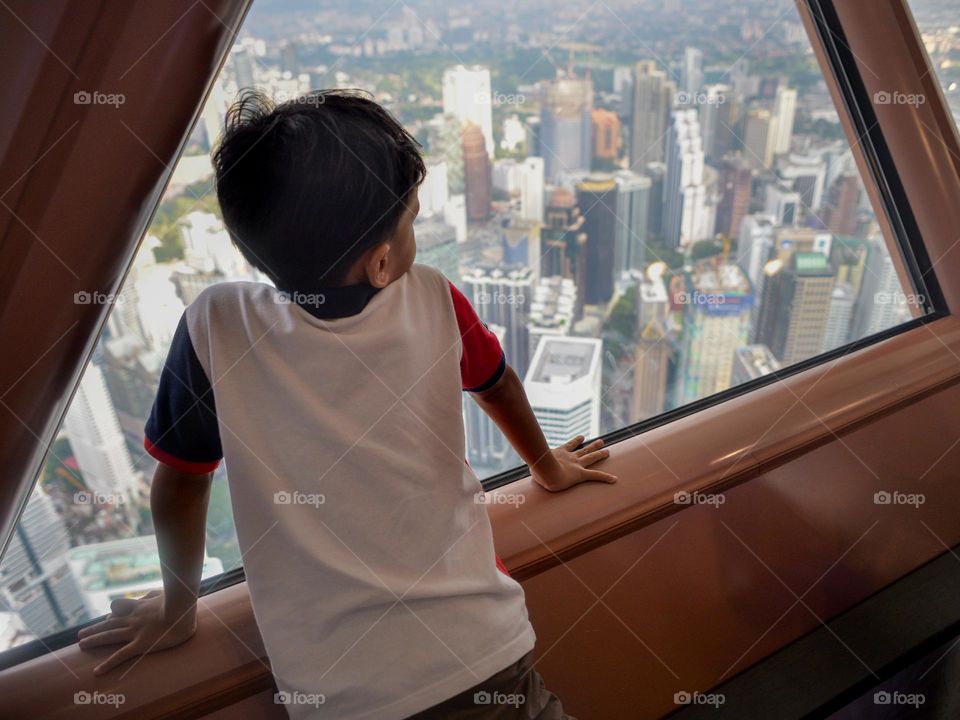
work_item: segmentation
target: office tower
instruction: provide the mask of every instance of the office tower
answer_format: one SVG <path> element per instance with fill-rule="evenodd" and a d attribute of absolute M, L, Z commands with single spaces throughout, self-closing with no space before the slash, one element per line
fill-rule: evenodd
<path fill-rule="evenodd" d="M 584 228 L 585 219 L 580 213 L 573 193 L 563 187 L 553 191 L 545 211 L 545 219 L 541 234 L 543 254 L 541 260 L 541 276 L 546 277 L 557 276 L 573 280 L 579 289 L 577 317 L 582 303 L 582 290 L 586 281 L 586 252 L 587 238 Z"/>
<path fill-rule="evenodd" d="M 555 276 L 541 278 L 534 287 L 528 315 L 529 351 L 531 358 L 543 337 L 564 337 L 570 334 L 577 316 L 577 287 L 572 279 Z"/>
<path fill-rule="evenodd" d="M 771 182 L 764 187 L 764 212 L 774 217 L 777 224 L 785 226 L 799 226 L 803 212 L 802 199 L 798 192 L 791 190 L 776 182 Z"/>
<path fill-rule="evenodd" d="M 766 280 L 758 321 L 757 340 L 768 346 L 776 357 L 785 365 L 790 365 L 819 354 L 822 349 L 835 279 L 834 270 L 823 253 L 798 251 L 793 253 L 781 269 Z"/>
<path fill-rule="evenodd" d="M 512 195 L 518 191 L 518 161 L 512 157 L 493 160 L 491 175 L 493 188 Z"/>
<path fill-rule="evenodd" d="M 770 168 L 774 158 L 776 138 L 776 119 L 769 110 L 762 108 L 756 108 L 748 112 L 745 120 L 744 133 L 744 145 L 747 151 L 747 157 L 755 164 L 765 168 Z"/>
<path fill-rule="evenodd" d="M 777 224 L 774 216 L 763 214 L 752 214 L 744 217 L 738 235 L 736 263 L 746 274 L 754 288 L 757 297 L 761 297 L 761 290 L 763 269 L 767 262 L 773 258 L 775 245 L 774 231 Z"/>
<path fill-rule="evenodd" d="M 911 308 L 906 293 L 912 292 L 909 285 L 904 289 L 888 252 L 881 237 L 875 237 L 870 240 L 866 265 L 862 283 L 855 310 L 853 337 L 859 339 L 879 332 L 907 321 L 912 317 Z"/>
<path fill-rule="evenodd" d="M 540 157 L 527 157 L 517 165 L 517 182 L 519 187 L 520 203 L 520 218 L 539 223 L 543 221 L 545 176 L 544 160 Z"/>
<path fill-rule="evenodd" d="M 779 154 L 789 153 L 790 149 L 795 117 L 797 100 L 797 89 L 779 86 L 776 92 L 774 107 L 776 134 L 774 145 L 774 153 Z"/>
<path fill-rule="evenodd" d="M 485 148 L 483 135 L 480 127 L 473 124 L 467 124 L 463 130 L 462 139 L 464 166 L 465 192 L 468 221 L 483 221 L 489 217 L 491 204 L 491 172 L 490 159 Z"/>
<path fill-rule="evenodd" d="M 97 493 L 124 496 L 128 502 L 136 488 L 137 478 L 100 366 L 92 361 L 87 367 L 64 419 L 64 427 L 87 488 Z"/>
<path fill-rule="evenodd" d="M 655 162 L 647 165 L 644 173 L 651 181 L 648 229 L 648 238 L 651 243 L 663 242 L 664 199 L 664 185 L 666 174 L 666 164 L 661 162 Z"/>
<path fill-rule="evenodd" d="M 733 238 L 738 236 L 742 220 L 748 214 L 752 192 L 753 166 L 739 154 L 725 156 L 720 165 L 719 176 L 719 189 L 720 199 L 717 209 L 715 232 Z"/>
<path fill-rule="evenodd" d="M 736 349 L 747 344 L 753 299 L 749 281 L 739 266 L 731 264 L 717 265 L 712 259 L 699 262 L 686 277 L 676 276 L 686 286 L 682 296 L 684 313 L 679 362 L 674 390 L 675 405 L 679 406 L 724 390 L 731 386 L 733 363 Z"/>
<path fill-rule="evenodd" d="M 827 166 L 822 157 L 816 153 L 805 155 L 798 153 L 793 153 L 778 162 L 777 173 L 784 185 L 800 194 L 804 208 L 815 212 L 820 207 L 823 197 L 827 172 Z"/>
<path fill-rule="evenodd" d="M 825 208 L 822 217 L 827 229 L 831 232 L 838 235 L 853 235 L 856 229 L 858 209 L 860 194 L 860 183 L 859 176 L 854 173 L 848 173 L 841 176 L 835 180 L 829 191 Z"/>
<path fill-rule="evenodd" d="M 618 159 L 621 147 L 621 123 L 615 112 L 595 107 L 591 114 L 593 145 L 593 158 L 609 161 L 611 164 Z"/>
<path fill-rule="evenodd" d="M 602 343 L 600 339 L 543 337 L 537 348 L 524 381 L 524 386 L 532 408 L 550 447 L 556 447 L 581 434 L 589 439 L 600 435 L 601 378 Z"/>
<path fill-rule="evenodd" d="M 703 79 L 702 65 L 703 59 L 703 54 L 699 49 L 691 47 L 685 48 L 681 70 L 680 90 L 690 96 L 695 95 L 700 89 Z"/>
<path fill-rule="evenodd" d="M 630 66 L 616 66 L 613 71 L 613 92 L 619 98 L 618 109 L 618 114 L 622 117 L 629 119 L 632 114 L 632 107 L 634 76 L 634 68 Z"/>
<path fill-rule="evenodd" d="M 476 125 L 480 129 L 484 142 L 485 151 L 490 158 L 494 154 L 494 145 L 492 127 L 492 104 L 490 74 L 489 69 L 476 65 L 469 67 L 459 65 L 444 71 L 442 82 L 442 91 L 443 113 L 455 116 L 461 125 L 470 124 Z"/>
<path fill-rule="evenodd" d="M 833 237 L 830 233 L 819 229 L 806 227 L 776 227 L 774 231 L 776 257 L 783 261 L 784 265 L 788 264 L 791 254 L 796 252 L 819 253 L 828 258 L 830 257 L 833 241 Z"/>
<path fill-rule="evenodd" d="M 669 247 L 686 248 L 690 243 L 708 238 L 712 233 L 713 227 L 707 227 L 706 188 L 704 182 L 704 160 L 699 125 L 696 110 L 679 110 L 673 114 L 673 122 L 668 134 L 666 175 L 664 182 L 664 196 L 663 240 Z"/>
<path fill-rule="evenodd" d="M 431 159 L 426 162 L 427 174 L 418 189 L 420 208 L 418 218 L 429 218 L 435 215 L 441 215 L 450 197 L 446 162 L 439 159 Z"/>
<path fill-rule="evenodd" d="M 13 534 L 0 566 L 0 582 L 6 607 L 17 613 L 24 626 L 36 637 L 42 638 L 83 622 L 91 617 L 85 608 L 81 589 L 67 562 L 67 553 L 70 547 L 69 535 L 63 519 L 57 514 L 52 500 L 41 487 L 33 491 Z"/>
<path fill-rule="evenodd" d="M 616 279 L 629 270 L 642 270 L 645 266 L 650 202 L 651 204 L 651 182 L 649 178 L 628 170 L 621 170 L 614 173 L 617 189 L 616 209 L 617 219 L 614 266 L 614 275 Z"/>
<path fill-rule="evenodd" d="M 591 126 L 591 114 L 593 106 L 593 87 L 592 80 L 571 77 L 542 82 L 540 143 L 546 176 L 555 181 L 562 173 L 589 172 L 592 159 Z"/>
<path fill-rule="evenodd" d="M 851 340 L 850 334 L 853 318 L 856 295 L 850 285 L 844 284 L 835 284 L 831 295 L 821 351 L 825 352 L 844 345 Z"/>
<path fill-rule="evenodd" d="M 699 103 L 699 119 L 705 156 L 712 159 L 720 156 L 717 152 L 721 147 L 725 150 L 731 146 L 728 138 L 733 137 L 733 123 L 729 115 L 729 110 L 733 103 L 731 95 L 732 89 L 729 85 L 721 84 L 712 84 L 705 87 L 702 94 L 698 97 Z"/>
<path fill-rule="evenodd" d="M 643 61 L 636 64 L 633 95 L 633 106 L 630 142 L 630 168 L 639 172 L 650 162 L 664 162 L 665 138 L 670 121 L 670 116 L 676 93 L 676 86 L 668 77 L 667 73 L 660 69 L 655 61 Z"/>
<path fill-rule="evenodd" d="M 615 248 L 618 230 L 617 213 L 617 202 L 618 186 L 613 176 L 605 173 L 595 173 L 577 185 L 577 204 L 584 218 L 583 230 L 587 237 L 587 270 L 584 300 L 586 304 L 605 304 L 613 297 L 614 279 Z"/>
<path fill-rule="evenodd" d="M 448 187 L 450 195 L 458 195 L 464 193 L 464 169 L 462 139 L 462 129 L 460 121 L 453 115 L 436 114 L 428 123 L 428 139 L 427 144 L 430 156 L 444 162 L 446 166 Z"/>
<path fill-rule="evenodd" d="M 462 276 L 463 292 L 476 310 L 479 318 L 488 325 L 495 324 L 505 328 L 505 341 L 503 346 L 507 362 L 511 364 L 521 377 L 526 371 L 529 362 L 527 320 L 529 309 L 528 300 L 531 296 L 535 276 L 529 267 L 505 269 L 484 266 L 467 269 Z"/>
<path fill-rule="evenodd" d="M 231 65 L 238 89 L 251 88 L 256 84 L 256 57 L 255 48 L 247 41 L 241 41 L 234 45 L 230 54 Z"/>
<path fill-rule="evenodd" d="M 503 467 L 505 460 L 511 452 L 511 446 L 503 434 L 492 420 L 469 395 L 471 393 L 464 393 L 463 404 L 467 459 L 475 471 L 482 477 L 507 468 Z M 488 329 L 498 338 L 502 346 L 505 342 L 506 328 L 495 324 L 488 324 Z"/>
<path fill-rule="evenodd" d="M 736 349 L 735 353 L 731 385 L 736 386 L 764 376 L 781 369 L 781 365 L 766 345 L 760 344 L 754 344 L 741 347 Z"/>
<path fill-rule="evenodd" d="M 646 278 L 638 284 L 638 337 L 635 353 L 631 422 L 637 422 L 660 414 L 666 409 L 667 385 L 671 345 L 667 336 L 666 325 L 669 308 L 666 286 L 660 276 L 652 279 Z"/>

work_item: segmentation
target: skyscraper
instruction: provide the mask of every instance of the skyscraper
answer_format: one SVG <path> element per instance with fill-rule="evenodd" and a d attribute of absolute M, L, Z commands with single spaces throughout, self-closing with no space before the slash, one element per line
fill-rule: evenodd
<path fill-rule="evenodd" d="M 720 178 L 719 183 L 720 201 L 718 205 L 715 231 L 733 239 L 738 236 L 742 219 L 748 214 L 752 190 L 753 168 L 741 155 L 726 155 L 720 165 Z"/>
<path fill-rule="evenodd" d="M 829 305 L 822 345 L 821 352 L 825 352 L 844 345 L 849 342 L 856 297 L 850 285 L 844 284 L 836 284 L 833 289 Z"/>
<path fill-rule="evenodd" d="M 706 188 L 704 182 L 704 159 L 697 112 L 689 109 L 676 111 L 673 115 L 673 121 L 668 137 L 667 167 L 664 183 L 664 203 L 663 240 L 669 247 L 686 248 L 690 243 L 708 238 L 714 229 L 708 226 L 708 215 L 706 205 Z"/>
<path fill-rule="evenodd" d="M 489 325 L 498 325 L 505 328 L 504 352 L 507 360 L 522 378 L 528 366 L 529 356 L 527 318 L 534 279 L 533 273 L 529 267 L 509 269 L 483 266 L 469 269 L 462 276 L 464 294 L 475 308 L 480 319 Z"/>
<path fill-rule="evenodd" d="M 577 185 L 577 203 L 584 218 L 583 230 L 587 237 L 587 258 L 586 285 L 584 289 L 584 303 L 589 304 L 605 304 L 612 298 L 614 285 L 615 251 L 618 231 L 617 204 L 618 187 L 613 175 L 598 172 Z"/>
<path fill-rule="evenodd" d="M 683 296 L 683 331 L 680 344 L 680 357 L 674 391 L 675 406 L 679 406 L 724 390 L 731 386 L 735 349 L 747 344 L 753 299 L 749 281 L 739 266 L 730 264 L 718 265 L 710 259 L 697 264 L 685 279 L 686 289 Z"/>
<path fill-rule="evenodd" d="M 491 158 L 494 152 L 491 86 L 489 69 L 476 65 L 469 67 L 458 65 L 445 71 L 442 80 L 443 112 L 455 116 L 461 125 L 471 123 L 479 127 L 483 137 L 486 152 Z"/>
<path fill-rule="evenodd" d="M 703 80 L 702 64 L 703 60 L 703 53 L 699 49 L 692 47 L 688 47 L 684 49 L 683 61 L 681 71 L 681 90 L 690 96 L 694 95 L 700 90 Z"/>
<path fill-rule="evenodd" d="M 614 173 L 617 189 L 616 209 L 617 219 L 614 265 L 614 275 L 617 279 L 625 272 L 631 270 L 642 270 L 645 266 L 650 203 L 651 199 L 651 182 L 649 178 L 628 170 L 619 170 Z"/>
<path fill-rule="evenodd" d="M 774 107 L 774 114 L 776 118 L 776 137 L 773 151 L 777 154 L 784 154 L 790 152 L 795 117 L 797 98 L 797 93 L 796 89 L 780 86 L 777 90 Z"/>
<path fill-rule="evenodd" d="M 860 194 L 860 184 L 859 177 L 853 172 L 842 175 L 835 180 L 828 193 L 827 202 L 823 214 L 823 220 L 828 230 L 837 235 L 852 235 L 856 232 L 858 206 Z"/>
<path fill-rule="evenodd" d="M 794 226 L 799 225 L 803 212 L 802 198 L 800 194 L 776 182 L 771 182 L 764 188 L 764 212 L 774 217 L 777 224 L 785 226 Z"/>
<path fill-rule="evenodd" d="M 542 337 L 564 337 L 570 334 L 577 316 L 577 288 L 572 279 L 555 276 L 541 278 L 534 287 L 527 320 L 529 335 L 529 351 L 532 358 Z"/>
<path fill-rule="evenodd" d="M 664 412 L 666 406 L 668 370 L 671 346 L 666 329 L 666 322 L 669 310 L 667 291 L 661 277 L 643 280 L 638 286 L 638 337 L 635 353 L 631 422 L 637 422 Z"/>
<path fill-rule="evenodd" d="M 485 148 L 483 135 L 480 127 L 469 122 L 464 128 L 462 136 L 466 203 L 468 221 L 481 221 L 487 219 L 490 214 L 491 192 L 491 172 L 490 159 Z"/>
<path fill-rule="evenodd" d="M 537 157 L 527 157 L 517 165 L 517 179 L 520 197 L 520 214 L 523 219 L 539 223 L 543 221 L 545 172 L 543 158 Z"/>
<path fill-rule="evenodd" d="M 633 109 L 630 142 L 630 168 L 640 173 L 649 162 L 660 162 L 664 161 L 665 138 L 676 93 L 675 83 L 669 79 L 667 73 L 660 69 L 655 61 L 642 61 L 637 64 L 634 78 Z"/>
<path fill-rule="evenodd" d="M 615 112 L 598 108 L 594 108 L 591 113 L 593 145 L 593 157 L 612 162 L 618 159 L 621 146 L 621 123 Z"/>
<path fill-rule="evenodd" d="M 774 158 L 777 137 L 776 130 L 776 119 L 768 109 L 762 108 L 755 108 L 747 113 L 744 129 L 744 145 L 747 150 L 747 157 L 754 163 L 764 168 L 770 168 Z"/>
<path fill-rule="evenodd" d="M 773 258 L 775 246 L 774 230 L 777 224 L 774 216 L 763 214 L 752 214 L 744 217 L 738 234 L 737 253 L 737 263 L 746 274 L 759 298 L 761 291 L 761 278 L 763 269 L 767 262 Z"/>
<path fill-rule="evenodd" d="M 573 280 L 579 289 L 577 309 L 575 315 L 579 316 L 583 288 L 586 282 L 586 252 L 587 238 L 584 228 L 585 218 L 580 214 L 574 194 L 565 188 L 557 188 L 552 193 L 545 211 L 545 220 L 541 235 L 542 250 L 541 267 L 541 277 L 561 277 Z"/>
<path fill-rule="evenodd" d="M 581 434 L 589 439 L 600 434 L 601 374 L 602 341 L 598 339 L 544 337 L 539 343 L 524 381 L 524 386 L 531 405 L 550 447 L 556 447 Z"/>
<path fill-rule="evenodd" d="M 702 94 L 699 98 L 699 116 L 705 156 L 712 159 L 720 156 L 717 150 L 731 147 L 728 139 L 733 136 L 733 121 L 729 116 L 730 109 L 733 105 L 732 89 L 729 85 L 721 84 L 712 84 L 705 87 Z"/>
<path fill-rule="evenodd" d="M 545 164 L 545 175 L 553 181 L 559 174 L 590 170 L 592 157 L 591 114 L 593 107 L 593 84 L 589 78 L 564 77 L 542 83 L 540 147 Z"/>
<path fill-rule="evenodd" d="M 799 193 L 804 208 L 815 212 L 820 207 L 823 197 L 826 182 L 827 166 L 820 154 L 816 153 L 805 154 L 797 153 L 792 153 L 778 161 L 777 174 L 780 178 L 783 185 Z"/>

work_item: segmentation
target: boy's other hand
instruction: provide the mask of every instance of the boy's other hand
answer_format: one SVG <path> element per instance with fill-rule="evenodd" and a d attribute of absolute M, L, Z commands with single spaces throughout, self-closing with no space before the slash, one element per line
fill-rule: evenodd
<path fill-rule="evenodd" d="M 603 440 L 599 438 L 583 448 L 578 448 L 584 439 L 581 434 L 559 447 L 551 450 L 549 455 L 531 469 L 533 479 L 540 485 L 551 492 L 563 491 L 583 482 L 595 481 L 609 483 L 614 483 L 618 480 L 615 475 L 589 468 L 593 465 L 609 456 L 609 450 L 603 448 Z"/>
<path fill-rule="evenodd" d="M 94 675 L 100 675 L 131 658 L 176 646 L 191 638 L 196 630 L 196 606 L 184 613 L 171 613 L 169 618 L 165 616 L 163 592 L 153 590 L 141 599 L 119 598 L 111 603 L 111 613 L 101 622 L 81 630 L 78 635 L 80 649 L 85 650 L 106 645 L 123 643 L 122 647 L 94 669 Z"/>

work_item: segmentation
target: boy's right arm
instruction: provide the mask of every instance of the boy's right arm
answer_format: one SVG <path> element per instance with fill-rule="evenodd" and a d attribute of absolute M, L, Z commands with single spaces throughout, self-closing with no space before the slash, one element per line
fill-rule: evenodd
<path fill-rule="evenodd" d="M 533 479 L 545 489 L 555 492 L 565 490 L 581 482 L 596 481 L 611 483 L 616 482 L 616 476 L 589 467 L 609 456 L 609 451 L 603 448 L 603 441 L 599 439 L 582 448 L 583 436 L 575 437 L 559 448 L 550 449 L 528 400 L 521 381 L 515 371 L 508 364 L 502 375 L 492 387 L 479 392 L 471 392 L 473 398 L 498 426 L 511 444 L 530 468 Z"/>

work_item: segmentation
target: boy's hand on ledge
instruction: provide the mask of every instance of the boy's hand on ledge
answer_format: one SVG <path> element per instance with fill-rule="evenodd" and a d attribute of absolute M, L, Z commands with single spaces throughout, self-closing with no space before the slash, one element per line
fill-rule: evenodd
<path fill-rule="evenodd" d="M 131 658 L 180 645 L 193 636 L 196 630 L 196 605 L 184 612 L 165 612 L 163 592 L 154 590 L 141 599 L 119 598 L 111 603 L 111 612 L 104 621 L 83 629 L 78 633 L 80 650 L 85 650 L 106 645 L 123 643 L 122 647 L 94 669 L 95 676 L 102 674 Z"/>
<path fill-rule="evenodd" d="M 584 482 L 595 481 L 614 484 L 618 478 L 612 474 L 588 468 L 609 456 L 609 450 L 603 448 L 603 441 L 599 438 L 583 448 L 578 448 L 585 438 L 581 435 L 554 449 L 538 463 L 531 467 L 533 480 L 550 492 L 559 492 Z"/>

